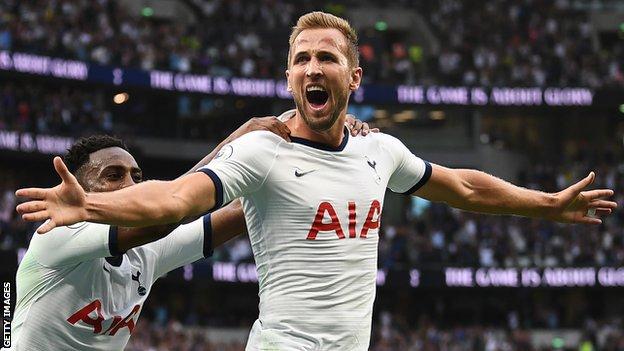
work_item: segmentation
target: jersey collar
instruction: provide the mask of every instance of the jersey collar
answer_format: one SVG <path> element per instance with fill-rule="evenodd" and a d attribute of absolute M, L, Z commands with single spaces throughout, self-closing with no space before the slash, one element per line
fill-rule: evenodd
<path fill-rule="evenodd" d="M 321 150 L 333 152 L 338 152 L 344 150 L 348 142 L 349 137 L 349 133 L 347 127 L 344 127 L 344 135 L 341 144 L 337 147 L 333 147 L 329 145 L 309 140 L 304 138 L 294 137 L 290 138 L 292 142 L 297 143 Z"/>

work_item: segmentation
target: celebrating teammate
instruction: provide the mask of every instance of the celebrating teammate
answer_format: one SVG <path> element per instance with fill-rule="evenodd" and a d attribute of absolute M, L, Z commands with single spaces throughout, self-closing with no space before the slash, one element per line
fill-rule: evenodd
<path fill-rule="evenodd" d="M 261 131 L 251 132 L 224 146 L 219 155 L 199 172 L 168 182 L 152 181 L 110 193 L 85 192 L 67 176 L 60 158 L 54 164 L 63 178 L 63 184 L 51 189 L 22 189 L 16 194 L 34 199 L 17 207 L 25 220 L 50 220 L 38 230 L 45 232 L 57 226 L 89 221 L 128 226 L 142 226 L 176 222 L 187 216 L 195 216 L 242 196 L 242 203 L 259 275 L 260 315 L 251 330 L 247 350 L 368 350 L 375 288 L 378 234 L 385 190 L 441 201 L 464 210 L 495 214 L 513 214 L 565 222 L 596 224 L 602 221 L 597 217 L 609 214 L 616 204 L 605 199 L 613 194 L 611 190 L 583 190 L 593 182 L 594 174 L 557 193 L 547 193 L 521 188 L 477 170 L 451 169 L 429 163 L 415 156 L 396 138 L 380 133 L 365 138 L 350 136 L 343 126 L 350 94 L 359 87 L 363 73 L 358 64 L 357 34 L 344 19 L 314 11 L 301 17 L 291 33 L 286 77 L 297 108 L 296 116 L 287 122 L 292 144 L 273 134 Z"/>
<path fill-rule="evenodd" d="M 120 350 L 125 347 L 154 281 L 173 269 L 210 255 L 213 248 L 246 231 L 245 222 L 239 201 L 176 229 L 176 225 L 140 228 L 123 228 L 87 222 L 57 228 L 45 235 L 35 235 L 17 271 L 17 304 L 12 325 L 13 341 L 11 350 Z M 132 186 L 142 181 L 141 169 L 122 141 L 108 136 L 92 136 L 78 141 L 68 151 L 65 160 L 81 187 L 90 192 L 106 192 Z M 273 117 L 251 119 L 226 139 L 226 143 L 252 130 L 267 130 L 287 140 L 289 129 Z M 354 133 L 368 134 L 368 125 L 351 118 L 348 123 Z M 208 163 L 220 149 L 219 145 L 213 152 L 197 164 L 192 171 Z M 290 117 L 290 111 L 279 117 L 284 120 Z"/>

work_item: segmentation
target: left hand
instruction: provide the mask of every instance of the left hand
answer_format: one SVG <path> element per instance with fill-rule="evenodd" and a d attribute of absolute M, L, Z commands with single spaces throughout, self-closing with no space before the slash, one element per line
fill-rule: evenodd
<path fill-rule="evenodd" d="M 361 133 L 362 136 L 366 136 L 370 132 L 376 133 L 380 131 L 379 128 L 371 128 L 367 123 L 355 118 L 356 117 L 350 114 L 347 114 L 345 123 L 347 127 L 348 127 L 350 131 L 352 136 L 356 136 Z"/>
<path fill-rule="evenodd" d="M 57 156 L 53 161 L 55 169 L 62 181 L 60 184 L 52 188 L 32 188 L 20 189 L 16 191 L 16 196 L 32 199 L 17 206 L 16 211 L 22 215 L 22 220 L 34 222 L 49 220 L 37 229 L 37 233 L 42 234 L 46 233 L 56 227 L 64 226 L 73 224 L 87 220 L 86 200 L 87 194 L 74 176 L 69 171 L 61 158 Z"/>
<path fill-rule="evenodd" d="M 601 224 L 602 220 L 598 217 L 609 215 L 617 206 L 616 202 L 605 200 L 613 195 L 613 190 L 608 189 L 588 190 L 584 191 L 585 188 L 592 184 L 595 178 L 594 172 L 590 172 L 590 174 L 582 180 L 555 194 L 555 205 L 552 211 L 545 216 L 548 219 L 560 222 L 568 223 Z"/>

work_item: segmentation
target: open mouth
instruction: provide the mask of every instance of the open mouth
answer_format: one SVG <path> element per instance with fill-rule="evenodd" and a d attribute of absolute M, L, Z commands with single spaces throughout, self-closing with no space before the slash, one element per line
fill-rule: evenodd
<path fill-rule="evenodd" d="M 312 108 L 317 109 L 322 109 L 326 105 L 329 98 L 328 92 L 322 86 L 314 85 L 306 88 L 306 98 Z"/>

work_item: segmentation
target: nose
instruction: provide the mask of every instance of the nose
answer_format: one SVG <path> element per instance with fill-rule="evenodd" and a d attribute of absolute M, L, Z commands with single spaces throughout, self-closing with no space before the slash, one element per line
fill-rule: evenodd
<path fill-rule="evenodd" d="M 306 68 L 306 76 L 309 77 L 319 77 L 323 75 L 322 67 L 320 62 L 317 58 L 312 58 L 309 62 Z"/>

